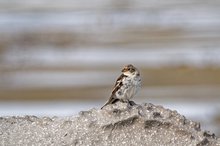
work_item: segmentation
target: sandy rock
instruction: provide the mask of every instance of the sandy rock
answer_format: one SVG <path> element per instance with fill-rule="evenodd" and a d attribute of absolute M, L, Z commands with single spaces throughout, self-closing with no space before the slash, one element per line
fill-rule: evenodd
<path fill-rule="evenodd" d="M 96 145 L 105 146 L 113 146 L 111 145 L 120 146 L 131 146 L 135 145 L 140 146 L 158 146 L 162 145 L 171 146 L 193 146 L 220 145 L 220 139 L 216 138 L 215 135 L 209 132 L 201 130 L 199 123 L 187 119 L 183 116 L 174 111 L 166 109 L 161 106 L 156 106 L 152 104 L 135 105 L 131 106 L 126 103 L 117 102 L 116 104 L 107 106 L 103 109 L 92 109 L 88 111 L 81 111 L 77 117 L 68 117 L 64 118 L 52 117 L 54 118 L 45 117 L 41 118 L 33 116 L 17 117 L 0 117 L 0 146 L 31 145 L 52 145 L 56 146 L 67 145 L 81 145 L 92 146 Z"/>

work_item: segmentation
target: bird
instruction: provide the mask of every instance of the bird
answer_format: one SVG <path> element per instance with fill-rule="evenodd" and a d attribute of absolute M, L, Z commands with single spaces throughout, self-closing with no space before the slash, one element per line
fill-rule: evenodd
<path fill-rule="evenodd" d="M 118 101 L 125 102 L 130 104 L 130 99 L 132 99 L 136 93 L 137 93 L 141 86 L 141 79 L 139 70 L 131 64 L 127 64 L 122 70 L 122 74 L 117 79 L 110 97 L 109 100 L 100 108 L 103 109 L 106 105 L 111 104 L 113 104 L 117 102 Z"/>

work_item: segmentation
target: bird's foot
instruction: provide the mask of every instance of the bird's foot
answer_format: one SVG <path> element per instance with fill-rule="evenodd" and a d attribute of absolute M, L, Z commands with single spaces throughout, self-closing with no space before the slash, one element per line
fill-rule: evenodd
<path fill-rule="evenodd" d="M 120 100 L 121 102 L 126 103 L 131 106 L 133 106 L 137 104 L 133 101 L 127 100 Z"/>
<path fill-rule="evenodd" d="M 129 103 L 132 107 L 133 106 L 137 104 L 133 101 L 129 101 Z"/>

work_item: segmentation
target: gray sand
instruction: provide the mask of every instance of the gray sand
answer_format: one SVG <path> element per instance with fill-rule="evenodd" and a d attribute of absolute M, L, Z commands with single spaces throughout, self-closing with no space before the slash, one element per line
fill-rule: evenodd
<path fill-rule="evenodd" d="M 59 146 L 78 145 L 83 145 L 92 146 L 96 145 L 105 146 L 109 145 L 122 146 L 130 146 L 134 145 L 141 146 L 184 146 L 220 145 L 220 139 L 215 137 L 215 134 L 200 129 L 200 124 L 187 119 L 183 116 L 174 111 L 166 109 L 161 106 L 156 106 L 152 104 L 135 105 L 131 106 L 126 103 L 117 102 L 116 104 L 107 106 L 103 109 L 92 109 L 88 111 L 81 111 L 77 117 L 67 117 L 63 118 L 55 117 L 52 118 L 48 117 L 39 118 L 34 116 L 16 117 L 0 117 L 0 146 L 13 146 L 17 145 L 26 146 L 32 145 L 36 146 L 40 145 L 44 146 L 49 145 Z"/>

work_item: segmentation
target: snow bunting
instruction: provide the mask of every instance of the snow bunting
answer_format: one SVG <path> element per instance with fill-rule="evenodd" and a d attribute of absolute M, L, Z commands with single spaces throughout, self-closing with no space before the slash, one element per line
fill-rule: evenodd
<path fill-rule="evenodd" d="M 118 101 L 126 102 L 130 103 L 130 101 L 129 101 L 137 92 L 140 88 L 141 84 L 141 80 L 140 73 L 137 68 L 136 69 L 133 65 L 129 64 L 130 65 L 126 65 L 122 70 L 122 73 L 118 79 L 117 80 L 114 87 L 111 95 L 109 99 L 104 105 L 101 109 L 105 106 L 109 104 L 112 104 Z"/>

